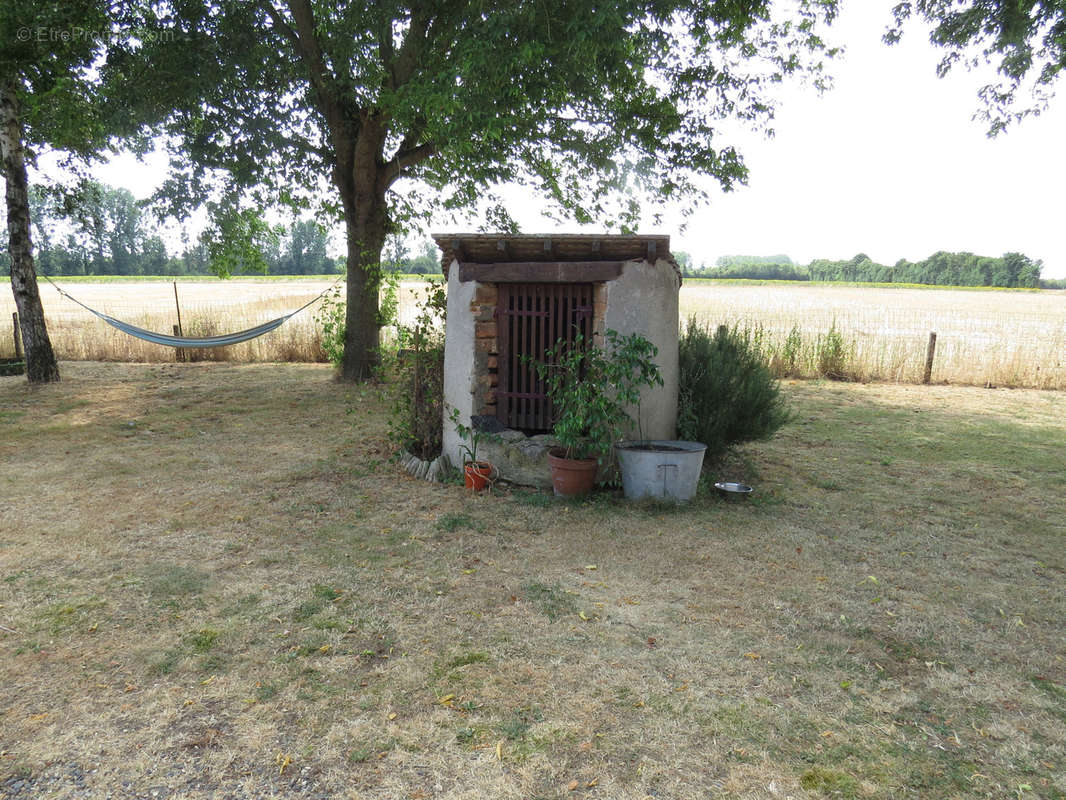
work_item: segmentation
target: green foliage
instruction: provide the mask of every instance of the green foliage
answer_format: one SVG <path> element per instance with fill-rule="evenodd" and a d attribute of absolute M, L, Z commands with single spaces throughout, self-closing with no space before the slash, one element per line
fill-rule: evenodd
<path fill-rule="evenodd" d="M 720 265 L 712 269 L 706 269 L 691 273 L 691 277 L 714 279 L 777 280 L 804 281 L 810 278 L 808 271 L 805 266 L 793 264 L 789 261 L 787 256 L 781 256 L 787 261 L 777 262 L 739 262 Z"/>
<path fill-rule="evenodd" d="M 322 334 L 322 346 L 330 363 L 335 367 L 339 367 L 343 358 L 344 349 L 346 305 L 343 299 L 343 287 L 336 286 L 323 296 L 313 317 Z"/>
<path fill-rule="evenodd" d="M 847 260 L 816 259 L 806 266 L 793 263 L 788 256 L 723 256 L 717 259 L 715 268 L 687 269 L 684 273 L 687 277 L 732 280 L 769 280 L 880 283 L 953 286 L 989 286 L 1019 288 L 1035 288 L 1042 285 L 1040 278 L 1042 263 L 1019 253 L 1007 253 L 1000 257 L 979 256 L 968 252 L 951 253 L 940 251 L 919 262 L 898 261 L 894 266 L 881 265 L 862 252 Z"/>
<path fill-rule="evenodd" d="M 957 286 L 985 286 L 1034 288 L 1039 286 L 1042 262 L 1033 260 L 1020 253 L 1007 253 L 1000 257 L 979 256 L 972 253 L 939 251 L 919 262 L 898 261 L 894 266 L 880 265 L 861 253 L 847 261 L 813 260 L 807 268 L 810 280 Z"/>
<path fill-rule="evenodd" d="M 840 771 L 824 767 L 816 766 L 803 773 L 799 780 L 802 788 L 809 792 L 817 792 L 826 797 L 837 798 L 855 798 L 861 796 L 859 782 L 853 777 Z"/>
<path fill-rule="evenodd" d="M 427 284 L 413 324 L 409 326 L 398 326 L 395 351 L 383 354 L 384 368 L 394 373 L 391 385 L 391 409 L 389 421 L 389 438 L 397 446 L 423 459 L 436 458 L 442 450 L 443 415 L 444 318 L 447 306 L 445 287 L 442 281 L 431 280 Z"/>
<path fill-rule="evenodd" d="M 826 334 L 819 337 L 816 345 L 817 363 L 818 373 L 824 377 L 835 380 L 844 380 L 848 377 L 846 366 L 851 356 L 851 348 L 844 339 L 842 334 L 835 328 L 835 320 Z"/>
<path fill-rule="evenodd" d="M 959 63 L 969 66 L 995 62 L 997 81 L 980 88 L 981 109 L 977 114 L 989 124 L 989 136 L 995 136 L 1011 123 L 1046 109 L 1055 83 L 1066 64 L 1066 4 L 1061 0 L 988 0 L 953 3 L 924 0 L 920 2 L 901 2 L 894 6 L 896 26 L 885 34 L 884 40 L 891 45 L 901 38 L 903 27 L 913 14 L 931 24 L 930 41 L 947 51 L 936 70 L 941 77 Z M 1020 90 L 1031 94 L 1031 101 L 1020 101 L 1017 96 Z"/>
<path fill-rule="evenodd" d="M 101 71 L 91 68 L 100 56 L 98 33 L 115 31 L 116 36 L 108 42 L 113 52 L 120 52 L 129 44 L 121 40 L 124 8 L 101 0 L 65 0 L 61 2 L 40 2 L 36 0 L 4 0 L 0 7 L 0 90 L 16 92 L 24 141 L 28 144 L 63 151 L 88 159 L 105 146 L 108 136 L 121 130 L 121 119 L 106 120 L 101 101 Z"/>
<path fill-rule="evenodd" d="M 209 266 L 212 272 L 222 278 L 241 273 L 267 273 L 269 266 L 264 253 L 277 247 L 280 231 L 264 220 L 258 210 L 251 208 L 239 208 L 230 204 L 208 203 L 211 219 L 205 234 Z"/>
<path fill-rule="evenodd" d="M 346 325 L 346 305 L 343 286 L 335 286 L 327 292 L 319 302 L 318 308 L 313 317 L 321 332 L 321 342 L 328 361 L 335 367 L 340 367 L 343 360 Z M 395 274 L 385 273 L 381 275 L 381 298 L 378 310 L 378 318 L 379 328 L 397 325 L 399 304 L 399 279 Z"/>
<path fill-rule="evenodd" d="M 678 428 L 681 438 L 707 444 L 707 461 L 712 462 L 719 459 L 732 448 L 745 442 L 769 438 L 791 418 L 779 386 L 760 356 L 758 343 L 747 334 L 722 325 L 712 334 L 709 326 L 690 318 L 679 345 L 679 399 Z"/>
<path fill-rule="evenodd" d="M 467 426 L 460 422 L 459 410 L 454 408 L 449 415 L 449 420 L 463 442 L 460 446 L 460 452 L 465 453 L 464 463 L 478 463 L 478 452 L 480 444 L 484 441 L 500 442 L 500 437 L 496 434 L 481 430 L 473 426 Z"/>
<path fill-rule="evenodd" d="M 487 7 L 479 2 L 414 4 L 366 3 L 354 9 L 331 3 L 249 4 L 197 0 L 178 4 L 137 4 L 143 28 L 159 32 L 114 70 L 124 78 L 115 94 L 148 129 L 166 136 L 179 160 L 159 196 L 176 215 L 212 196 L 247 196 L 257 208 L 275 204 L 315 208 L 323 217 L 344 218 L 349 228 L 347 268 L 352 283 L 365 284 L 380 259 L 387 235 L 436 210 L 483 210 L 489 225 L 509 226 L 498 206 L 498 187 L 511 182 L 531 188 L 563 214 L 580 223 L 610 220 L 623 231 L 637 225 L 647 196 L 685 203 L 690 207 L 706 197 L 708 176 L 728 190 L 748 176 L 743 159 L 722 135 L 723 120 L 738 119 L 748 126 L 765 129 L 773 117 L 773 95 L 783 78 L 802 75 L 821 85 L 824 59 L 835 54 L 822 37 L 822 25 L 835 17 L 838 0 L 800 0 L 770 21 L 768 3 L 623 2 L 515 3 Z M 365 378 L 374 342 L 371 315 L 350 308 L 343 375 Z M 332 181 L 332 197 L 321 198 L 324 182 Z M 369 311 L 377 296 L 366 296 L 361 311 Z"/>
<path fill-rule="evenodd" d="M 596 458 L 603 462 L 627 427 L 633 423 L 628 410 L 636 405 L 639 426 L 640 388 L 664 385 L 659 369 L 652 360 L 658 353 L 658 348 L 638 333 L 623 336 L 613 329 L 605 332 L 605 348 L 586 342 L 580 333 L 570 342 L 560 338 L 545 354 L 546 361 L 533 364 L 552 403 L 554 415 L 553 432 L 569 458 Z"/>
<path fill-rule="evenodd" d="M 446 512 L 439 517 L 436 523 L 436 528 L 441 531 L 450 533 L 460 529 L 470 529 L 475 530 L 479 529 L 479 525 L 475 519 L 467 514 L 459 512 Z"/>
<path fill-rule="evenodd" d="M 398 322 L 399 302 L 399 279 L 395 273 L 389 272 L 384 272 L 380 275 L 379 282 L 380 299 L 378 309 L 378 326 L 383 327 L 396 326 Z"/>

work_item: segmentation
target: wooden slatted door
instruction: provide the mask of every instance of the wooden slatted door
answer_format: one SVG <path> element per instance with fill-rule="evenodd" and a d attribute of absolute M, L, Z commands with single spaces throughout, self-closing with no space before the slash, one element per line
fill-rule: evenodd
<path fill-rule="evenodd" d="M 498 357 L 497 418 L 507 427 L 529 433 L 550 431 L 553 422 L 551 405 L 533 366 L 522 357 L 529 357 L 537 361 L 545 361 L 545 353 L 562 337 L 571 343 L 579 332 L 587 343 L 591 339 L 593 319 L 593 284 L 512 284 L 500 283 L 498 287 L 497 321 Z"/>

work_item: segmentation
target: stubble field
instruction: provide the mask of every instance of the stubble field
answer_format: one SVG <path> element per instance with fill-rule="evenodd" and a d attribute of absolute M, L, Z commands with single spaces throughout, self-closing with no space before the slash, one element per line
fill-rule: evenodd
<path fill-rule="evenodd" d="M 915 382 L 922 379 L 929 331 L 938 335 L 932 381 L 944 383 L 1052 389 L 1066 389 L 1066 292 L 856 287 L 847 285 L 687 281 L 681 291 L 681 317 L 694 316 L 713 325 L 727 324 L 747 330 L 782 377 L 814 377 L 824 373 L 829 348 L 842 377 L 870 381 Z M 297 308 L 332 285 L 331 279 L 249 279 L 179 281 L 178 288 L 185 334 L 211 335 L 243 330 Z M 41 292 L 56 351 L 64 359 L 146 362 L 173 361 L 173 350 L 135 340 L 107 326 L 42 282 Z M 59 282 L 75 298 L 110 315 L 152 330 L 169 333 L 177 321 L 173 285 L 164 281 L 82 283 L 68 280 Z M 238 361 L 322 361 L 325 357 L 313 306 L 268 336 L 231 348 L 197 353 L 199 358 Z M 407 279 L 399 285 L 399 315 L 402 323 L 413 319 L 422 282 Z M 6 325 L 15 306 L 9 290 L 0 292 L 0 327 Z M 13 347 L 10 332 L 0 337 L 0 356 L 9 355 Z"/>

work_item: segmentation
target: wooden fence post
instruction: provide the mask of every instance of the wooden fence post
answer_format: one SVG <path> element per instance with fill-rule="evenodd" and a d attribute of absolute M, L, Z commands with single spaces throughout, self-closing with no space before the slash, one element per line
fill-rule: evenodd
<path fill-rule="evenodd" d="M 177 318 L 177 324 L 173 327 L 174 335 L 179 337 L 183 336 L 183 332 L 177 283 L 175 280 L 173 286 Z M 175 348 L 176 361 L 182 362 L 186 360 L 185 354 L 182 348 Z"/>
<path fill-rule="evenodd" d="M 18 313 L 14 312 L 12 316 L 13 320 L 13 331 L 15 354 L 15 359 L 20 362 L 23 358 L 22 344 L 19 317 Z"/>
<path fill-rule="evenodd" d="M 923 384 L 930 384 L 935 354 L 937 334 L 934 332 L 930 332 L 929 337 L 923 379 Z"/>
<path fill-rule="evenodd" d="M 175 353 L 176 361 L 183 362 L 186 360 L 185 350 L 179 347 L 175 349 Z M 182 336 L 180 325 L 173 325 L 173 332 L 175 336 Z"/>

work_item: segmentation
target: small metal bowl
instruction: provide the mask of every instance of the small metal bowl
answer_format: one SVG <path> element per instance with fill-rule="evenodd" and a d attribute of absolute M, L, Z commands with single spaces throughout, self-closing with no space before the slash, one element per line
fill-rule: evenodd
<path fill-rule="evenodd" d="M 719 495 L 729 501 L 740 501 L 746 499 L 753 491 L 752 487 L 744 484 L 733 482 L 716 482 L 714 485 Z"/>

